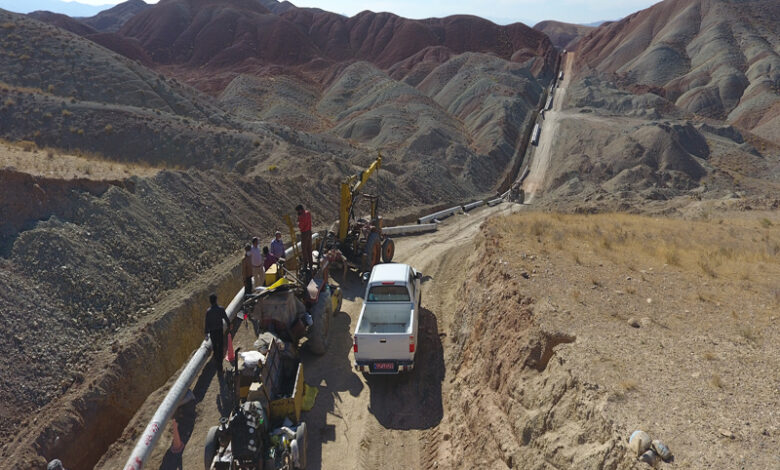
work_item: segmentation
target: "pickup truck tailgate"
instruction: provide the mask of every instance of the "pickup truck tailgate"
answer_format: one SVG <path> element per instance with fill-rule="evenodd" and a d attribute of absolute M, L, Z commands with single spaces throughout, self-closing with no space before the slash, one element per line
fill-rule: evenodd
<path fill-rule="evenodd" d="M 354 354 L 356 365 L 369 367 L 371 373 L 395 373 L 399 371 L 399 366 L 408 365 L 413 359 L 413 345 L 410 352 L 410 343 L 414 344 L 409 333 L 374 333 L 372 334 L 355 334 L 356 350 Z"/>

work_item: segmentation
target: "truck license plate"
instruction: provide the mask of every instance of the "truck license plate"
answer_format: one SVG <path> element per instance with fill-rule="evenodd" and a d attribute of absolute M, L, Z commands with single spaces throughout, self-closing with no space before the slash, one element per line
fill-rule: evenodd
<path fill-rule="evenodd" d="M 374 363 L 374 369 L 377 370 L 393 370 L 395 367 L 394 363 L 390 362 L 381 362 L 377 363 Z"/>

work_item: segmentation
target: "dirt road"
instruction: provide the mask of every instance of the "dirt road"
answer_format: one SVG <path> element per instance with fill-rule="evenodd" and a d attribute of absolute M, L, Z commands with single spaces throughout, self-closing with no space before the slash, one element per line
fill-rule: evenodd
<path fill-rule="evenodd" d="M 575 54 L 569 51 L 563 57 L 562 68 L 564 75 L 563 79 L 555 90 L 552 109 L 545 112 L 544 119 L 540 121 L 541 132 L 538 144 L 532 154 L 528 177 L 524 181 L 523 188 L 525 192 L 525 202 L 531 203 L 538 192 L 543 191 L 547 171 L 550 167 L 552 160 L 552 150 L 555 136 L 557 135 L 561 120 L 564 118 L 563 103 L 565 99 L 567 87 L 570 82 Z"/>
<path fill-rule="evenodd" d="M 410 375 L 365 377 L 351 369 L 352 332 L 362 303 L 362 286 L 355 278 L 343 283 L 345 295 L 342 310 L 333 320 L 328 352 L 320 358 L 304 352 L 303 359 L 307 384 L 319 386 L 319 393 L 314 408 L 304 418 L 309 428 L 308 469 L 363 468 L 403 469 L 427 467 L 425 448 L 429 433 L 442 419 L 446 407 L 443 401 L 442 387 L 446 373 L 442 340 L 450 330 L 455 301 L 453 293 L 459 286 L 452 275 L 465 268 L 463 261 L 473 250 L 470 244 L 481 223 L 492 215 L 514 212 L 520 206 L 502 204 L 491 208 L 485 207 L 446 219 L 435 234 L 396 239 L 396 261 L 411 264 L 424 273 L 417 368 Z M 204 369 L 193 388 L 197 402 L 180 420 L 179 428 L 186 446 L 182 454 L 176 455 L 166 452 L 171 443 L 170 424 L 145 469 L 201 468 L 203 464 L 203 443 L 209 427 L 217 424 L 220 416 L 225 412 L 213 367 L 210 363 Z M 149 398 L 130 426 L 136 431 L 125 431 L 126 441 L 115 445 L 96 468 L 105 469 L 121 468 L 135 442 L 132 436 L 140 432 L 167 390 L 167 385 Z M 234 345 L 246 348 L 253 342 L 252 328 L 241 325 Z"/>

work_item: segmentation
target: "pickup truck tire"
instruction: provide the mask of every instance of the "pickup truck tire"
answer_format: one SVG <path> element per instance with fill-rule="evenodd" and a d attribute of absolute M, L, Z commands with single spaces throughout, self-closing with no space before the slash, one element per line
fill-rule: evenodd
<path fill-rule="evenodd" d="M 381 253 L 382 261 L 386 263 L 391 263 L 393 258 L 395 249 L 394 245 L 394 241 L 390 238 L 386 238 L 382 244 L 382 249 Z"/>
<path fill-rule="evenodd" d="M 324 289 L 317 302 L 312 309 L 311 313 L 312 319 L 312 325 L 309 332 L 307 344 L 312 353 L 319 355 L 323 355 L 327 351 L 328 343 L 328 337 L 330 318 L 332 311 L 332 305 L 329 293 Z"/>
<path fill-rule="evenodd" d="M 299 460 L 298 465 L 296 468 L 301 470 L 305 470 L 307 463 L 307 430 L 305 422 L 302 422 L 297 429 L 295 438 L 298 443 L 299 455 Z"/>
<path fill-rule="evenodd" d="M 205 470 L 209 470 L 210 469 L 216 454 L 218 444 L 216 436 L 218 428 L 217 426 L 212 426 L 209 430 L 206 436 L 204 448 L 204 466 Z"/>

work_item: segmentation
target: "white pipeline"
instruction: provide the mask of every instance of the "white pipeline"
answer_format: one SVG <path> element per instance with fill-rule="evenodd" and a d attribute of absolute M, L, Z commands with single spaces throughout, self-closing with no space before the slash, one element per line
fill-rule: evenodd
<path fill-rule="evenodd" d="M 438 226 L 436 223 L 432 223 L 428 224 L 419 224 L 402 226 L 390 227 L 382 229 L 382 233 L 388 235 L 396 235 L 411 234 L 424 233 L 429 232 L 436 231 Z"/>
<path fill-rule="evenodd" d="M 418 219 L 418 224 L 426 224 L 431 222 L 435 219 L 442 219 L 447 217 L 463 209 L 461 206 L 456 206 L 435 213 L 424 216 Z"/>
<path fill-rule="evenodd" d="M 125 465 L 123 470 L 141 470 L 159 439 L 162 432 L 181 401 L 188 391 L 190 386 L 209 358 L 212 348 L 211 341 L 207 337 L 195 352 L 184 369 L 171 388 L 143 432 Z M 228 319 L 232 322 L 241 307 L 244 295 L 244 288 L 242 287 L 235 296 L 226 309 Z M 284 251 L 287 258 L 293 256 L 293 246 Z M 319 235 L 314 233 L 312 239 L 316 239 Z M 301 244 L 299 241 L 297 245 L 299 249 Z"/>
<path fill-rule="evenodd" d="M 485 200 L 480 200 L 464 205 L 463 208 L 464 212 L 466 212 L 478 207 L 479 207 L 485 204 Z"/>

